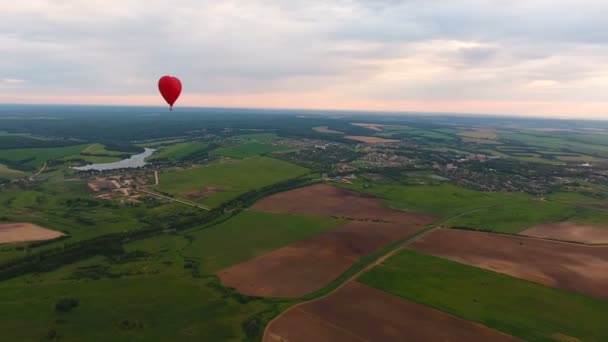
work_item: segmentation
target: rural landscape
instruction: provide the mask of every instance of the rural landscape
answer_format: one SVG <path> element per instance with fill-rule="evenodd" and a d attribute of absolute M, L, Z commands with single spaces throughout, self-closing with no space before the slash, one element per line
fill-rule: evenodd
<path fill-rule="evenodd" d="M 608 122 L 462 115 L 429 115 L 336 111 L 181 108 L 172 112 L 154 107 L 0 105 L 0 329 L 4 341 L 248 341 L 279 342 L 322 341 L 608 341 Z"/>

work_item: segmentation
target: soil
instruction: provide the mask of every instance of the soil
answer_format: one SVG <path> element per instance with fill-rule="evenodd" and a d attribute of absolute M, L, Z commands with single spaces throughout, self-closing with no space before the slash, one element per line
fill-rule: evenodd
<path fill-rule="evenodd" d="M 516 338 L 475 323 L 467 321 L 405 299 L 364 285 L 357 282 L 351 282 L 329 296 L 292 308 L 279 318 L 271 323 L 265 335 L 264 342 L 336 341 L 334 342 L 368 341 L 448 341 L 454 342 L 463 341 L 481 341 L 508 342 L 521 341 Z"/>
<path fill-rule="evenodd" d="M 32 241 L 51 240 L 65 235 L 64 233 L 44 228 L 40 226 L 30 223 L 7 223 L 5 224 L 0 224 L 0 243 L 12 243 Z"/>
<path fill-rule="evenodd" d="M 360 219 L 379 220 L 389 222 L 402 223 L 412 226 L 424 227 L 437 219 L 433 216 L 410 213 L 404 211 L 388 208 L 382 206 L 383 199 L 324 184 L 318 184 L 273 195 L 261 200 L 254 205 L 253 209 L 261 211 L 341 217 Z"/>
<path fill-rule="evenodd" d="M 541 224 L 528 229 L 520 233 L 520 235 L 535 237 L 540 238 L 576 242 L 587 244 L 608 244 L 608 227 L 590 225 L 586 225 L 569 222 L 561 222 L 559 223 L 551 223 Z"/>
<path fill-rule="evenodd" d="M 386 125 L 381 124 L 365 123 L 352 123 L 350 124 L 354 126 L 363 127 L 371 130 L 378 131 L 382 131 L 382 127 Z"/>
<path fill-rule="evenodd" d="M 405 227 L 397 224 L 377 223 L 354 221 L 341 226 L 335 229 L 292 244 L 248 261 L 223 270 L 218 273 L 223 285 L 235 288 L 242 294 L 253 296 L 284 298 L 295 298 L 303 296 L 322 288 L 338 277 L 362 257 L 371 253 L 382 247 L 411 235 L 419 231 L 421 227 Z"/>
<path fill-rule="evenodd" d="M 498 134 L 496 130 L 492 129 L 485 128 L 482 128 L 473 130 L 469 131 L 465 131 L 458 134 L 465 137 L 473 138 L 482 139 L 492 140 L 496 140 L 498 138 Z"/>
<path fill-rule="evenodd" d="M 608 246 L 602 247 L 516 236 L 451 229 L 439 229 L 428 234 L 411 243 L 408 248 L 420 252 L 440 257 L 543 284 L 581 293 L 595 298 L 608 299 Z"/>

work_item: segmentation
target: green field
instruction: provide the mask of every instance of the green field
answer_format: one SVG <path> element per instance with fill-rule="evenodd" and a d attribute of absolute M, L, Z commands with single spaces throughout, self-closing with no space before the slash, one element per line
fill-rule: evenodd
<path fill-rule="evenodd" d="M 235 146 L 229 146 L 221 147 L 216 149 L 212 152 L 213 154 L 223 156 L 235 158 L 246 158 L 258 155 L 262 155 L 278 151 L 284 151 L 289 149 L 284 147 L 254 142 Z"/>
<path fill-rule="evenodd" d="M 204 143 L 176 143 L 178 144 L 171 145 L 164 147 L 161 151 L 157 152 L 148 158 L 150 160 L 166 158 L 172 160 L 181 160 L 186 158 L 191 155 L 208 147 L 208 144 Z"/>
<path fill-rule="evenodd" d="M 244 134 L 237 136 L 240 140 L 248 142 L 269 143 L 280 138 L 279 137 L 278 135 L 274 133 L 251 133 L 249 134 Z"/>
<path fill-rule="evenodd" d="M 210 274 L 232 265 L 239 263 L 297 241 L 328 230 L 343 222 L 340 220 L 328 218 L 299 216 L 295 215 L 266 213 L 253 211 L 245 211 L 234 218 L 211 228 L 198 231 L 190 234 L 195 239 L 183 252 L 183 256 L 200 260 L 202 273 Z"/>
<path fill-rule="evenodd" d="M 501 204 L 491 208 L 483 209 L 470 213 L 449 221 L 449 226 L 456 227 L 465 227 L 483 230 L 487 230 L 505 233 L 516 234 L 532 226 L 543 223 L 564 221 L 569 220 L 574 220 L 577 213 L 577 208 L 573 206 L 554 202 L 544 202 L 533 199 Z"/>
<path fill-rule="evenodd" d="M 576 207 L 581 198 L 590 199 L 581 195 L 573 197 L 569 193 L 556 198 L 561 201 L 542 201 L 532 196 L 515 193 L 482 192 L 466 189 L 451 184 L 433 185 L 366 184 L 360 181 L 352 185 L 342 186 L 384 198 L 387 206 L 398 208 L 409 211 L 435 215 L 445 218 L 451 218 L 443 224 L 450 227 L 464 227 L 472 229 L 492 231 L 513 234 L 518 233 L 536 224 L 551 222 L 570 221 L 580 223 L 599 224 L 608 222 L 608 212 L 586 208 Z M 571 199 L 570 203 L 565 203 L 564 196 Z"/>
<path fill-rule="evenodd" d="M 468 320 L 474 321 L 529 341 L 542 341 L 557 340 L 556 336 L 563 335 L 574 337 L 582 341 L 608 341 L 608 328 L 605 321 L 608 310 L 608 303 L 593 299 L 580 295 L 450 261 L 405 250 L 363 275 L 359 280 L 368 285 Z"/>
<path fill-rule="evenodd" d="M 505 204 L 511 202 L 520 202 L 527 201 L 530 197 L 523 194 L 500 193 L 490 192 L 480 192 L 459 187 L 451 184 L 437 185 L 412 185 L 388 184 L 367 184 L 364 182 L 356 182 L 354 185 L 344 186 L 358 191 L 368 193 L 385 199 L 387 206 L 394 207 L 408 211 L 425 213 L 444 217 L 448 217 L 464 213 L 471 210 Z"/>
<path fill-rule="evenodd" d="M 0 179 L 12 179 L 24 177 L 27 174 L 23 172 L 18 170 L 11 169 L 5 165 L 1 164 L 0 165 Z"/>
<path fill-rule="evenodd" d="M 125 154 L 125 152 L 123 152 L 107 150 L 104 145 L 97 143 L 99 144 L 94 144 L 89 146 L 80 153 L 87 154 L 99 155 L 112 156 L 120 156 Z"/>
<path fill-rule="evenodd" d="M 207 186 L 214 186 L 218 191 L 198 200 L 204 204 L 211 206 L 216 206 L 237 196 L 248 191 L 300 176 L 309 173 L 307 169 L 290 163 L 267 157 L 253 157 L 248 159 L 214 164 L 208 166 L 183 170 L 165 172 L 160 174 L 160 183 L 156 188 L 161 191 L 181 196 L 188 192 L 199 191 Z"/>
<path fill-rule="evenodd" d="M 47 148 L 28 148 L 14 149 L 0 150 L 0 160 L 8 160 L 14 162 L 21 162 L 25 167 L 35 168 L 41 166 L 46 161 L 53 159 L 61 159 L 67 156 L 75 155 L 79 155 L 81 151 L 91 145 L 74 145 L 74 146 Z"/>

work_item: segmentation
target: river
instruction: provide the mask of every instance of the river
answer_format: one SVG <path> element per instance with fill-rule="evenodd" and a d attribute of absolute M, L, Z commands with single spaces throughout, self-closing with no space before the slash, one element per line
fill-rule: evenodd
<path fill-rule="evenodd" d="M 139 154 L 134 155 L 126 159 L 117 162 L 109 163 L 93 164 L 80 167 L 75 167 L 73 168 L 82 171 L 88 171 L 92 170 L 99 171 L 119 169 L 126 168 L 135 168 L 142 167 L 146 165 L 145 159 L 154 153 L 157 149 L 145 148 L 145 151 Z"/>

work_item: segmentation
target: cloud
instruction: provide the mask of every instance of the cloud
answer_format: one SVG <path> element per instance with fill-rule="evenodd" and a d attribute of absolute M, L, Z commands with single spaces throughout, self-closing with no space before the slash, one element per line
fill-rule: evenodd
<path fill-rule="evenodd" d="M 565 0 L 558 3 L 546 0 L 466 0 L 455 2 L 436 0 L 361 0 L 311 1 L 259 0 L 210 1 L 110 0 L 99 2 L 72 0 L 22 0 L 0 3 L 0 84 L 4 94 L 0 101 L 53 97 L 81 99 L 132 97 L 134 102 L 156 94 L 156 80 L 163 74 L 179 75 L 185 86 L 182 104 L 192 104 L 204 98 L 213 100 L 240 98 L 254 106 L 280 95 L 289 99 L 291 105 L 306 107 L 313 97 L 315 105 L 328 108 L 348 106 L 349 100 L 355 110 L 366 104 L 376 108 L 382 103 L 395 110 L 409 110 L 407 106 L 435 108 L 437 103 L 453 103 L 454 111 L 474 107 L 476 111 L 497 112 L 509 108 L 521 110 L 526 102 L 536 111 L 545 112 L 561 108 L 553 104 L 569 101 L 573 116 L 577 114 L 576 103 L 597 115 L 608 112 L 605 95 L 608 90 L 608 67 L 604 58 L 608 53 L 608 3 L 600 0 Z M 12 84 L 5 79 L 28 80 L 22 83 Z M 510 101 L 521 105 L 506 106 Z M 476 106 L 462 106 L 474 102 Z"/>

